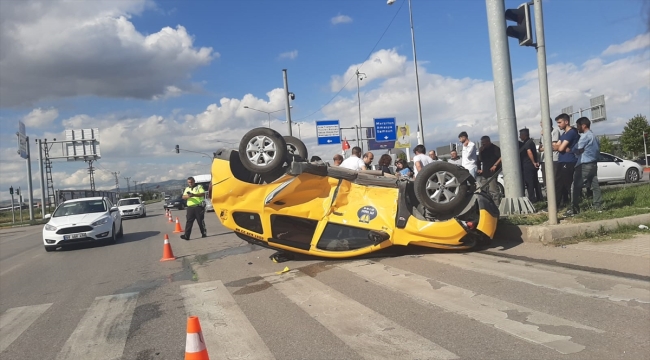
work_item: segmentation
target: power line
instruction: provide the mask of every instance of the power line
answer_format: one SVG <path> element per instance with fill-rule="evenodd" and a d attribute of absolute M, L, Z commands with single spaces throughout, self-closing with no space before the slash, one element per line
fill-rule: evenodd
<path fill-rule="evenodd" d="M 403 6 L 406 0 L 403 0 L 400 6 L 391 20 L 375 44 L 359 67 L 358 66 L 357 71 L 361 69 L 366 61 L 368 60 L 390 27 Z M 357 76 L 355 72 L 348 80 L 334 96 L 317 110 L 310 114 L 301 118 L 291 121 L 298 121 L 303 120 L 312 116 L 316 114 L 322 110 L 326 106 L 330 103 L 346 88 L 350 81 L 351 81 Z"/>

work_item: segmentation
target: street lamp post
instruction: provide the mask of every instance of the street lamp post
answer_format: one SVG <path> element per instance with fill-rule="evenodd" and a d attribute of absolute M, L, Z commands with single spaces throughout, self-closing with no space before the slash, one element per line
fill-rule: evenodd
<path fill-rule="evenodd" d="M 412 41 L 412 44 L 414 63 L 416 84 L 417 96 L 418 122 L 419 121 L 418 143 L 424 145 L 424 132 L 421 108 L 420 90 L 419 83 L 419 79 L 417 62 L 416 47 L 414 32 L 413 20 L 412 11 L 411 0 L 408 0 L 409 7 L 410 25 Z M 387 4 L 391 5 L 398 0 L 387 0 Z"/>
<path fill-rule="evenodd" d="M 362 73 L 357 69 L 355 73 L 357 78 L 357 88 L 358 106 L 359 128 L 359 133 L 357 139 L 357 145 L 361 147 L 363 152 L 363 146 L 361 142 L 362 134 L 362 124 L 361 113 L 360 92 L 360 81 L 367 77 L 365 73 Z"/>
<path fill-rule="evenodd" d="M 244 106 L 245 110 L 246 109 L 254 110 L 259 112 L 266 113 L 268 116 L 268 120 L 269 124 L 268 127 L 271 128 L 271 118 L 270 114 L 273 113 L 285 110 L 284 108 L 282 109 L 277 110 L 269 112 L 253 108 L 248 106 Z M 292 106 L 289 107 L 292 108 Z"/>

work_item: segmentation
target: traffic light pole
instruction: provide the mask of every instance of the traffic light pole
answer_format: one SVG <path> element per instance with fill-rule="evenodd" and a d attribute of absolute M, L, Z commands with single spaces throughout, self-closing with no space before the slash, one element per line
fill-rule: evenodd
<path fill-rule="evenodd" d="M 11 193 L 11 203 L 12 219 L 12 223 L 15 223 L 15 212 L 14 199 L 13 190 Z"/>
<path fill-rule="evenodd" d="M 542 129 L 544 133 L 543 140 L 544 149 L 552 150 L 552 145 L 550 117 L 550 111 L 545 48 L 545 41 L 542 6 L 542 0 L 534 0 L 535 31 L 537 43 L 536 47 L 537 53 L 541 116 Z M 546 186 L 548 209 L 549 225 L 557 225 L 557 208 L 555 188 L 555 176 L 554 172 L 552 151 L 545 151 L 544 162 L 546 176 L 544 180 Z"/>
<path fill-rule="evenodd" d="M 43 156 L 42 141 L 41 139 L 37 139 L 39 150 L 39 167 L 40 177 L 41 199 L 41 206 L 42 220 L 45 216 L 45 207 L 50 198 L 46 199 L 45 194 L 45 186 L 44 175 L 43 160 L 44 162 Z"/>
<path fill-rule="evenodd" d="M 21 225 L 23 221 L 22 210 L 23 201 L 22 200 L 22 192 L 20 191 L 20 187 L 18 188 L 19 202 L 19 214 Z"/>
<path fill-rule="evenodd" d="M 505 188 L 505 197 L 501 202 L 499 208 L 502 215 L 529 213 L 534 212 L 534 208 L 528 198 L 522 197 L 524 193 L 520 167 L 520 158 L 518 142 L 516 118 L 510 59 L 509 54 L 508 38 L 506 31 L 505 7 L 504 0 L 486 0 L 488 27 L 492 65 L 500 145 L 502 157 Z"/>

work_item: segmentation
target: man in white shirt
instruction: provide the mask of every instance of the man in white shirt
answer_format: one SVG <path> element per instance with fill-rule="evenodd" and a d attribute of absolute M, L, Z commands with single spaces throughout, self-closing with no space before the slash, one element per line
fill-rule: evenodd
<path fill-rule="evenodd" d="M 468 134 L 464 131 L 459 134 L 459 141 L 463 144 L 461 166 L 468 170 L 475 179 L 477 175 L 477 148 L 475 144 L 468 139 Z"/>
<path fill-rule="evenodd" d="M 414 149 L 415 156 L 413 157 L 414 169 L 414 177 L 417 177 L 417 174 L 421 171 L 423 167 L 429 164 L 434 162 L 430 157 L 426 155 L 426 150 L 424 145 L 417 145 Z"/>
<path fill-rule="evenodd" d="M 356 146 L 351 149 L 352 155 L 341 163 L 340 167 L 346 168 L 348 169 L 357 171 L 366 169 L 366 165 L 361 158 L 361 153 L 362 151 L 360 147 Z"/>

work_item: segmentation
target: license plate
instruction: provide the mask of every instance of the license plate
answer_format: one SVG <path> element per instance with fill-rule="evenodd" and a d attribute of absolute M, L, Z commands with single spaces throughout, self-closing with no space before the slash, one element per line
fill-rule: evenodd
<path fill-rule="evenodd" d="M 86 233 L 79 233 L 77 234 L 65 235 L 64 238 L 64 240 L 69 240 L 73 239 L 84 238 L 86 237 Z"/>

